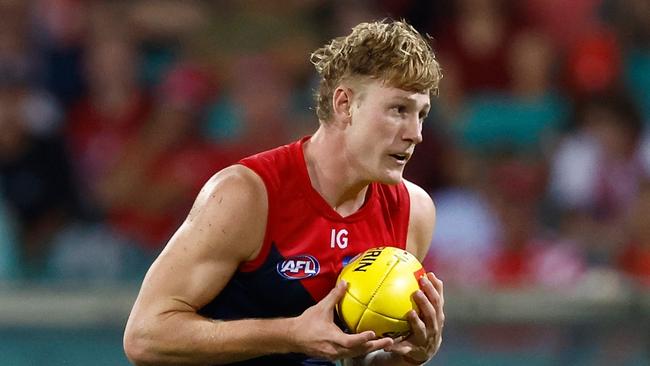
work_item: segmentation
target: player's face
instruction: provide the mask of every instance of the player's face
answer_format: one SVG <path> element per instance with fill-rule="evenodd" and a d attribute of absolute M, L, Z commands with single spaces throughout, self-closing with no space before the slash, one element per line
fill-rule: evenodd
<path fill-rule="evenodd" d="M 414 151 L 415 145 L 422 141 L 422 123 L 430 108 L 430 101 L 429 94 L 410 91 L 388 86 L 378 81 L 373 81 L 365 84 L 361 92 L 356 95 L 351 107 L 351 123 L 348 128 L 347 141 L 347 150 L 351 153 L 349 157 L 354 163 L 355 168 L 369 180 L 389 184 L 395 184 L 401 181 L 404 168 Z"/>

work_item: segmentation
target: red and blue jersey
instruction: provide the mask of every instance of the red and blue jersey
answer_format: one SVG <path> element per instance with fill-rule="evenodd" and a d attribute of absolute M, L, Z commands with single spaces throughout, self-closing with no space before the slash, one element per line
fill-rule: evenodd
<path fill-rule="evenodd" d="M 265 238 L 258 256 L 251 261 L 242 263 L 231 280 L 216 298 L 200 310 L 201 315 L 223 320 L 251 318 L 293 317 L 301 314 L 304 310 L 320 301 L 335 285 L 338 274 L 344 265 L 356 255 L 370 248 L 380 246 L 394 246 L 404 249 L 406 245 L 410 207 L 409 194 L 403 182 L 394 186 L 374 183 L 369 186 L 364 205 L 356 212 L 344 218 L 336 212 L 311 185 L 303 152 L 303 145 L 310 137 L 306 137 L 299 141 L 248 157 L 239 162 L 259 175 L 265 184 L 268 200 L 268 213 Z M 264 357 L 243 362 L 236 365 L 331 365 L 332 363 L 307 358 L 303 355 L 280 355 Z"/>

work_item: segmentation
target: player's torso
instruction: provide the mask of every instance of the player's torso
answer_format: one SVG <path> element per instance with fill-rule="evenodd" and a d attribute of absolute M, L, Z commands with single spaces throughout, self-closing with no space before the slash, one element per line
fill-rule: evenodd
<path fill-rule="evenodd" d="M 366 201 L 360 210 L 347 217 L 341 217 L 311 187 L 304 163 L 300 142 L 274 152 L 268 152 L 260 158 L 242 160 L 243 164 L 257 172 L 262 178 L 267 189 L 269 208 L 266 237 L 258 257 L 252 261 L 242 264 L 232 279 L 216 299 L 201 310 L 204 315 L 215 318 L 224 319 L 297 316 L 324 297 L 335 285 L 338 274 L 343 266 L 353 257 L 371 247 L 387 245 L 405 248 L 409 211 L 408 193 L 403 185 L 391 187 L 373 184 L 369 188 Z"/>
<path fill-rule="evenodd" d="M 241 267 L 243 273 L 262 272 L 268 279 L 262 280 L 269 285 L 267 292 L 269 302 L 280 301 L 280 305 L 285 306 L 284 299 L 278 299 L 279 294 L 288 299 L 294 298 L 295 292 L 307 291 L 311 300 L 298 307 L 303 309 L 320 300 L 333 288 L 340 270 L 353 257 L 369 248 L 384 245 L 403 247 L 405 243 L 395 235 L 377 203 L 372 204 L 373 208 L 350 220 L 324 217 L 318 209 L 312 206 L 309 200 L 298 194 L 291 200 L 287 200 L 280 210 L 268 220 L 271 227 L 268 254 L 260 253 L 266 258 L 262 261 Z"/>

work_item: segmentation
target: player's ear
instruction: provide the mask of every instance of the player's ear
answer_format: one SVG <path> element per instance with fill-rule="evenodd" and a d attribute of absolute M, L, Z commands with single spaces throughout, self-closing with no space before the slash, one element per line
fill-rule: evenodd
<path fill-rule="evenodd" d="M 340 85 L 334 90 L 332 102 L 332 110 L 336 121 L 341 121 L 348 125 L 351 121 L 351 112 L 352 96 L 353 92 L 350 88 L 343 85 Z"/>

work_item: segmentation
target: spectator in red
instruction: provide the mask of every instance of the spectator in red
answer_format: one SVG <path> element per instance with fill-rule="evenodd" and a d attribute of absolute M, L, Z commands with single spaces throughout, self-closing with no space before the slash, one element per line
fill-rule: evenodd
<path fill-rule="evenodd" d="M 235 160 L 199 135 L 202 113 L 216 90 L 210 76 L 197 66 L 180 65 L 171 69 L 158 88 L 154 107 L 151 117 L 135 139 L 128 144 L 118 162 L 101 185 L 101 196 L 108 210 L 110 224 L 122 234 L 134 240 L 154 255 L 162 247 L 189 209 L 193 199 L 204 182 L 214 173 Z"/>
<path fill-rule="evenodd" d="M 99 191 L 101 183 L 106 179 L 108 173 L 114 166 L 127 145 L 140 129 L 150 112 L 150 100 L 138 83 L 136 66 L 138 62 L 136 47 L 132 39 L 119 28 L 119 24 L 104 22 L 111 27 L 108 31 L 95 31 L 88 37 L 85 58 L 85 76 L 88 86 L 87 95 L 73 106 L 69 114 L 67 130 L 68 144 L 73 157 L 74 168 L 81 187 L 82 200 L 88 213 L 101 215 L 104 210 Z"/>
<path fill-rule="evenodd" d="M 440 55 L 446 70 L 451 68 L 453 77 L 458 78 L 461 90 L 468 95 L 489 91 L 498 91 L 507 90 L 510 86 L 510 79 L 508 75 L 508 51 L 511 40 L 518 34 L 520 26 L 515 7 L 511 2 L 500 0 L 461 0 L 456 2 L 453 14 L 452 20 L 436 38 Z"/>
<path fill-rule="evenodd" d="M 562 0 L 523 0 L 520 5 L 526 16 L 527 21 L 542 29 L 546 34 L 552 38 L 554 44 L 563 50 L 580 43 L 580 39 L 591 32 L 600 25 L 599 13 L 603 0 L 574 0 L 570 1 Z"/>
<path fill-rule="evenodd" d="M 539 162 L 526 160 L 520 157 L 507 157 L 502 161 L 498 161 L 491 173 L 491 184 L 490 195 L 495 214 L 500 222 L 501 236 L 495 246 L 496 250 L 488 257 L 490 277 L 490 282 L 495 286 L 509 287 L 528 286 L 539 286 L 558 289 L 576 284 L 584 272 L 584 261 L 581 252 L 575 243 L 544 231 L 539 218 L 540 202 L 545 186 L 545 166 Z"/>
<path fill-rule="evenodd" d="M 568 51 L 566 77 L 569 90 L 578 96 L 582 96 L 597 93 L 603 93 L 619 86 L 622 74 L 622 62 L 621 45 L 615 34 L 608 29 L 602 28 L 592 31 L 582 36 Z"/>

